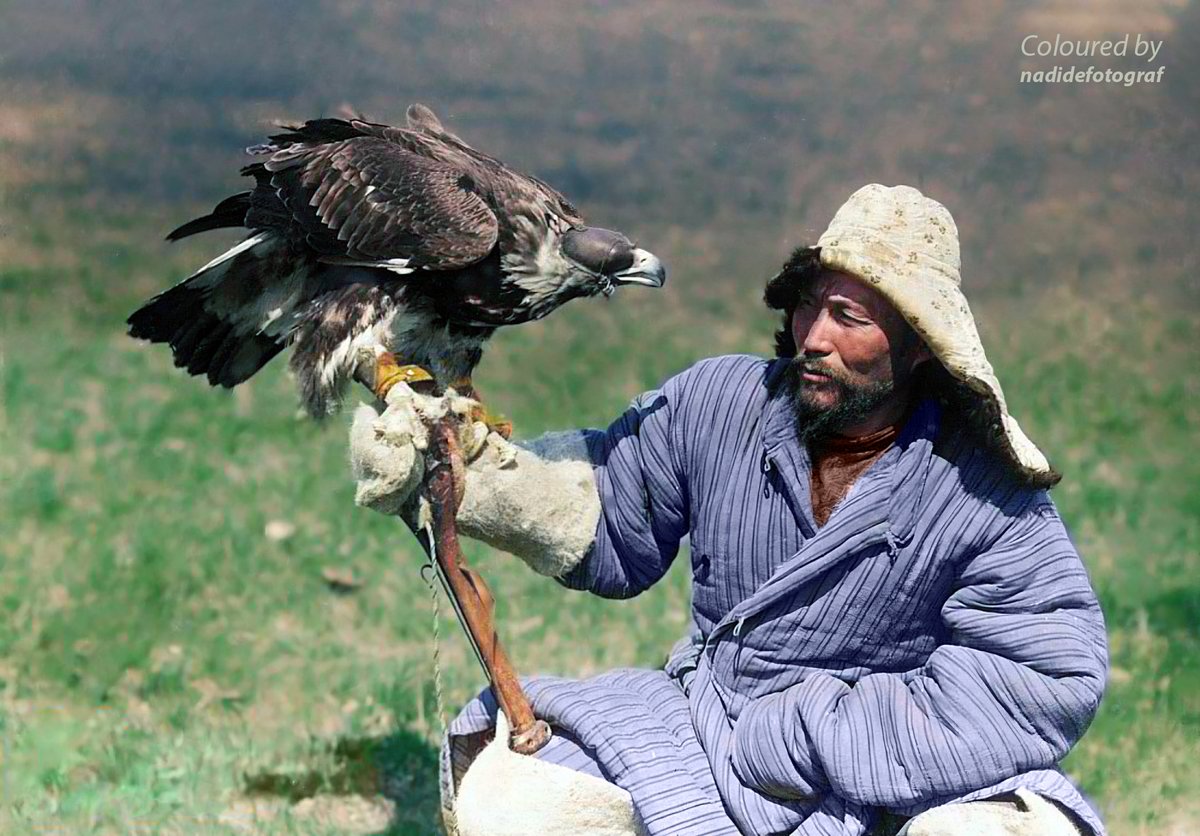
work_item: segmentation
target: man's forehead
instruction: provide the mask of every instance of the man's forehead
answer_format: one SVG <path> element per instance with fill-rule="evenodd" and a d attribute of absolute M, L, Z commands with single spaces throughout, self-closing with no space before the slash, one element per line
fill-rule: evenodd
<path fill-rule="evenodd" d="M 811 283 L 811 291 L 822 298 L 835 295 L 845 297 L 873 311 L 888 311 L 895 312 L 895 308 L 881 293 L 864 281 L 849 273 L 823 268 Z"/>

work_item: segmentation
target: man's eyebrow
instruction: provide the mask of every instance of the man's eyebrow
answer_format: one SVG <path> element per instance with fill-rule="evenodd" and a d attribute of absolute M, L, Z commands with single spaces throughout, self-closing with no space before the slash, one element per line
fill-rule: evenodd
<path fill-rule="evenodd" d="M 848 306 L 850 306 L 867 314 L 870 315 L 870 310 L 866 305 L 847 296 L 835 293 L 828 296 L 829 301 Z"/>

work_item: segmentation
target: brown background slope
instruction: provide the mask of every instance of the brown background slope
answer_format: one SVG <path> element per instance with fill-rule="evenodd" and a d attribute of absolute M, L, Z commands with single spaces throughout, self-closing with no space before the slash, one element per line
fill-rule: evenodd
<path fill-rule="evenodd" d="M 62 1 L 8 6 L 0 33 L 0 175 L 10 194 L 7 225 L 18 241 L 24 216 L 18 196 L 42 195 L 37 212 L 59 199 L 101 209 L 108 202 L 177 206 L 212 200 L 238 187 L 239 149 L 258 140 L 272 121 L 334 113 L 347 103 L 379 121 L 399 120 L 409 101 L 427 101 L 467 140 L 553 182 L 581 205 L 593 221 L 663 236 L 670 227 L 687 248 L 713 249 L 705 263 L 762 270 L 792 245 L 812 239 L 847 193 L 867 181 L 914 183 L 950 205 L 963 231 L 967 282 L 976 289 L 1010 287 L 1015 283 L 1138 284 L 1191 301 L 1197 288 L 1192 231 L 1198 227 L 1197 83 L 1200 79 L 1200 9 L 1193 3 L 1070 3 L 864 4 L 669 2 L 382 4 L 335 2 L 204 4 L 142 0 L 104 4 Z M 1022 85 L 1019 70 L 1052 67 L 1055 59 L 1022 57 L 1019 44 L 1026 35 L 1102 38 L 1127 34 L 1165 39 L 1163 84 Z M 1093 59 L 1097 66 L 1130 69 L 1150 66 L 1131 57 Z"/>

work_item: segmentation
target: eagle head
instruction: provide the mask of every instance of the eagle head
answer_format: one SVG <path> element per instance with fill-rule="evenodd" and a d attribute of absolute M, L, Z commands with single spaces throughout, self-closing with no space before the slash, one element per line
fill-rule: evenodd
<path fill-rule="evenodd" d="M 502 258 L 505 282 L 521 293 L 516 305 L 522 313 L 514 321 L 538 320 L 569 299 L 601 295 L 611 296 L 620 285 L 636 285 L 662 288 L 666 279 L 666 271 L 661 261 L 652 253 L 636 246 L 622 233 L 597 227 L 576 226 L 557 230 L 552 225 L 534 246 L 515 249 Z"/>
<path fill-rule="evenodd" d="M 611 295 L 619 285 L 638 284 L 656 288 L 664 285 L 666 278 L 665 268 L 655 254 L 635 246 L 623 233 L 597 227 L 584 227 L 567 231 L 562 237 L 560 246 L 573 280 L 582 285 L 581 289 L 588 295 Z"/>

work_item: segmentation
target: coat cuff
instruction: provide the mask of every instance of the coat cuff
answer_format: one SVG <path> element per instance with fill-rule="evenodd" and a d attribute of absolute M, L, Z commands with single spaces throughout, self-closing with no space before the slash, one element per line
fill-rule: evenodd
<path fill-rule="evenodd" d="M 800 684 L 781 692 L 762 697 L 749 704 L 742 712 L 735 726 L 732 759 L 732 768 L 741 783 L 749 788 L 774 797 L 791 800 L 820 796 L 830 786 L 818 763 L 800 719 L 798 705 Z"/>

